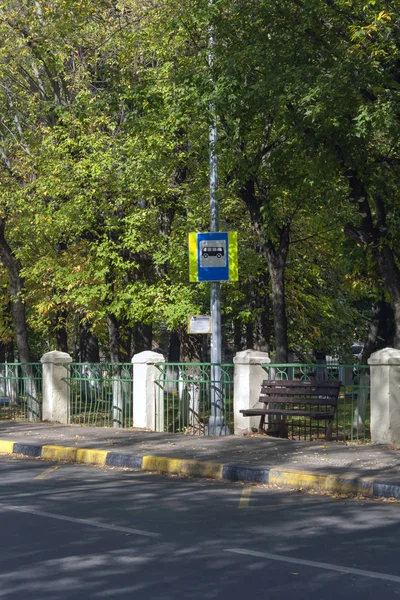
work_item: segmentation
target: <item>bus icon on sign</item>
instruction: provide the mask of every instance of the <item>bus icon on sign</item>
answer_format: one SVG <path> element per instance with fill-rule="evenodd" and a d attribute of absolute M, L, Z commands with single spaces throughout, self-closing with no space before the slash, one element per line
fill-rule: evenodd
<path fill-rule="evenodd" d="M 226 268 L 228 255 L 227 254 L 227 242 L 218 234 L 214 233 L 213 236 L 218 235 L 218 239 L 208 239 L 200 240 L 199 244 L 198 253 L 200 265 L 201 268 L 211 269 L 222 268 Z"/>
<path fill-rule="evenodd" d="M 225 252 L 224 253 L 224 248 L 220 246 L 206 246 L 202 248 L 202 258 L 214 257 L 220 258 L 224 256 Z"/>

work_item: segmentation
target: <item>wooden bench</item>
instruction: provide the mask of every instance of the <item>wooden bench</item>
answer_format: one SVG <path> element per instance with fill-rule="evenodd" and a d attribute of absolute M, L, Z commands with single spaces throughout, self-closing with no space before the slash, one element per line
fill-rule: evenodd
<path fill-rule="evenodd" d="M 280 380 L 264 380 L 262 386 L 259 401 L 265 404 L 265 408 L 239 410 L 245 416 L 260 416 L 259 432 L 264 433 L 265 419 L 267 415 L 272 415 L 306 417 L 312 420 L 323 421 L 327 422 L 325 435 L 327 440 L 331 440 L 334 417 L 337 408 L 338 398 L 341 382 L 294 381 Z"/>

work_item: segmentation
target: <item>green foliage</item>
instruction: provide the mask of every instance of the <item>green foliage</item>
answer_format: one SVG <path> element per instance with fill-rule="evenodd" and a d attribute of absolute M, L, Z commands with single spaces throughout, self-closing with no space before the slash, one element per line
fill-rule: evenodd
<path fill-rule="evenodd" d="M 375 2 L 329 2 L 277 3 L 270 0 L 242 2 L 224 0 L 168 1 L 158 4 L 128 0 L 119 3 L 60 0 L 14 1 L 1 8 L 0 33 L 3 43 L 0 53 L 0 149 L 3 166 L 0 172 L 0 219 L 5 219 L 7 240 L 20 263 L 29 324 L 41 337 L 54 340 L 57 313 L 68 311 L 68 328 L 77 313 L 104 337 L 108 315 L 114 315 L 127 331 L 137 322 L 162 324 L 172 330 L 184 325 L 188 314 L 208 312 L 208 286 L 188 284 L 187 233 L 209 229 L 208 173 L 208 129 L 213 105 L 217 111 L 221 228 L 240 232 L 240 283 L 223 286 L 223 307 L 225 322 L 251 323 L 262 311 L 253 297 L 267 304 L 271 292 L 260 238 L 277 247 L 282 228 L 290 226 L 292 236 L 285 276 L 290 344 L 305 353 L 319 347 L 335 353 L 354 336 L 365 316 L 355 306 L 360 299 L 376 300 L 381 290 L 377 270 L 360 246 L 349 247 L 342 234 L 345 223 L 361 224 L 356 207 L 348 202 L 348 182 L 341 163 L 363 175 L 371 195 L 384 195 L 390 244 L 398 243 L 398 192 L 399 88 L 393 77 L 399 53 L 396 25 L 399 11 L 392 1 L 382 11 Z M 248 181 L 253 181 L 260 210 L 260 228 L 256 233 L 240 192 Z M 0 324 L 7 321 L 7 294 L 0 311 Z M 214 36 L 212 65 L 209 61 L 210 25 Z M 0 338 L 9 339 L 9 324 Z"/>

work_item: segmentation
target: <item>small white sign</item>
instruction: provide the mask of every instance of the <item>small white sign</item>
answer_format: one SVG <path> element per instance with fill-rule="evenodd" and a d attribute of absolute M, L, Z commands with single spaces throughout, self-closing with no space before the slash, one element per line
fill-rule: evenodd
<path fill-rule="evenodd" d="M 188 316 L 188 334 L 211 334 L 211 317 L 207 315 L 197 315 L 195 316 Z"/>

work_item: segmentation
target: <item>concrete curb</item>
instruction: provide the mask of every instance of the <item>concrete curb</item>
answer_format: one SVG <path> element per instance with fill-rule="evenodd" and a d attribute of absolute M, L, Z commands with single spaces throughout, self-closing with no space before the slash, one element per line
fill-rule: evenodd
<path fill-rule="evenodd" d="M 94 465 L 133 469 L 200 478 L 207 478 L 234 482 L 267 484 L 292 489 L 311 489 L 346 494 L 359 494 L 367 497 L 400 499 L 400 485 L 384 483 L 371 478 L 344 476 L 326 473 L 316 473 L 281 467 L 249 467 L 211 462 L 155 456 L 141 456 L 96 449 L 88 449 L 64 446 L 28 444 L 6 440 L 0 440 L 0 455 L 21 454 L 26 456 L 45 459 L 53 462 L 63 461 Z"/>

